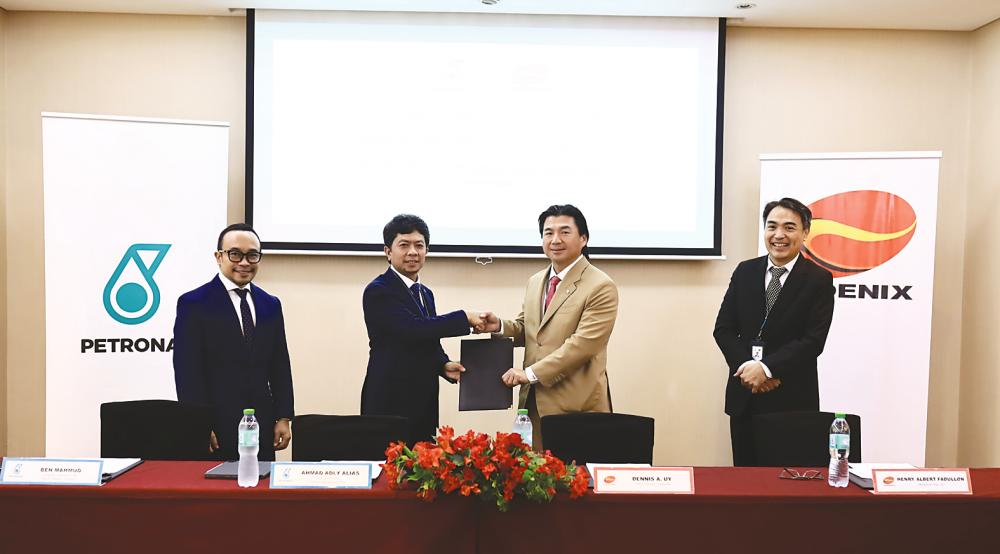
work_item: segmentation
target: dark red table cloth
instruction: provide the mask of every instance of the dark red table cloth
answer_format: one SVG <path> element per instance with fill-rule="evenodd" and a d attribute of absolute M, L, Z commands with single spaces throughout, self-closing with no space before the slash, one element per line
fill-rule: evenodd
<path fill-rule="evenodd" d="M 0 552 L 426 552 L 457 553 L 542 552 L 767 552 L 842 553 L 857 552 L 1000 552 L 1000 541 L 993 531 L 1000 527 L 1000 469 L 972 469 L 973 496 L 877 497 L 855 486 L 835 490 L 822 481 L 778 480 L 778 468 L 696 468 L 696 495 L 588 495 L 574 502 L 563 496 L 544 506 L 518 501 L 504 514 L 478 500 L 451 495 L 427 504 L 410 491 L 390 491 L 381 477 L 370 491 L 270 490 L 264 481 L 256 489 L 239 489 L 233 481 L 205 480 L 202 475 L 212 462 L 146 462 L 103 487 L 0 486 Z"/>

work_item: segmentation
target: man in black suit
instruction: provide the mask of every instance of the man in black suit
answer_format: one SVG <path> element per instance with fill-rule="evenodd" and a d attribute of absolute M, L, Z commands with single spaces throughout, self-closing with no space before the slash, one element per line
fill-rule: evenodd
<path fill-rule="evenodd" d="M 467 335 L 472 325 L 482 330 L 483 324 L 479 314 L 458 310 L 437 316 L 433 293 L 420 280 L 419 273 L 425 262 L 430 236 L 426 223 L 417 216 L 404 214 L 394 217 L 383 229 L 384 251 L 389 264 L 388 269 L 368 284 L 363 295 L 364 316 L 370 343 L 370 355 L 361 398 L 361 414 L 366 415 L 393 415 L 406 417 L 409 421 L 408 445 L 423 440 L 432 440 L 438 427 L 439 376 L 454 384 L 465 369 L 459 362 L 451 361 L 440 345 L 440 338 Z"/>
<path fill-rule="evenodd" d="M 290 421 L 293 416 L 292 380 L 281 305 L 279 300 L 251 282 L 256 275 L 262 254 L 258 235 L 249 225 L 240 223 L 229 226 L 220 233 L 215 254 L 220 271 L 210 282 L 181 296 L 178 300 L 174 330 L 173 362 L 178 401 L 210 405 L 213 419 L 209 448 L 222 459 L 237 460 L 237 429 L 245 408 L 255 408 L 260 431 L 259 460 L 274 460 L 274 451 L 286 448 L 291 438 Z"/>
<path fill-rule="evenodd" d="M 817 358 L 823 350 L 831 323 L 834 305 L 834 290 L 831 274 L 799 254 L 809 232 L 812 215 L 807 207 L 795 199 L 785 198 L 767 203 L 763 212 L 764 240 L 768 255 L 741 262 L 734 271 L 716 320 L 714 337 L 730 368 L 724 410 L 730 417 L 734 466 L 756 466 L 752 420 L 754 414 L 787 411 L 819 409 Z"/>

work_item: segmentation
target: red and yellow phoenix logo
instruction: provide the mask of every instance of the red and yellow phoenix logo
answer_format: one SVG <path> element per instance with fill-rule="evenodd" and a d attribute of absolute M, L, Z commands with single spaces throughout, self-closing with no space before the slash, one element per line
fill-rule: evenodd
<path fill-rule="evenodd" d="M 804 244 L 803 252 L 805 256 L 832 273 L 835 278 L 858 274 L 883 264 L 903 250 L 913 236 L 916 228 L 916 215 L 909 203 L 899 196 L 887 192 L 871 190 L 856 190 L 837 194 L 823 198 L 809 205 L 813 215 L 810 233 Z"/>

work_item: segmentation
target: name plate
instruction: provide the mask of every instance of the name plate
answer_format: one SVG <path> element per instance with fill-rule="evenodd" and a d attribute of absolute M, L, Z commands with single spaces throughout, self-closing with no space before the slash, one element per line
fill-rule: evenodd
<path fill-rule="evenodd" d="M 692 467 L 631 467 L 609 466 L 594 466 L 593 471 L 594 491 L 597 495 L 602 493 L 623 494 L 694 494 L 694 476 Z"/>
<path fill-rule="evenodd" d="M 874 469 L 872 479 L 874 488 L 873 493 L 878 494 L 972 494 L 971 478 L 968 469 Z"/>
<path fill-rule="evenodd" d="M 272 462 L 270 477 L 270 488 L 323 488 L 346 489 L 371 489 L 371 465 L 367 463 L 319 462 Z"/>
<path fill-rule="evenodd" d="M 102 474 L 103 460 L 97 459 L 11 458 L 6 458 L 3 463 L 3 467 L 0 473 L 0 483 L 5 484 L 40 485 L 52 485 L 99 486 L 102 482 Z"/>

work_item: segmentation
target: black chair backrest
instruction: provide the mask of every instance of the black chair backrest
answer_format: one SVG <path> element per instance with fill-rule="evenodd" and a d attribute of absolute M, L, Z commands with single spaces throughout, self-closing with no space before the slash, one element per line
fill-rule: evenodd
<path fill-rule="evenodd" d="M 138 400 L 106 403 L 101 404 L 101 457 L 141 458 L 148 460 L 212 460 L 216 457 L 208 451 L 211 431 L 210 407 L 167 400 Z"/>
<path fill-rule="evenodd" d="M 829 429 L 835 417 L 835 413 L 825 412 L 798 411 L 761 414 L 753 416 L 753 429 L 756 459 L 759 466 L 790 467 L 825 467 L 829 465 Z M 846 419 L 850 428 L 850 446 L 849 461 L 853 463 L 861 463 L 861 421 L 859 415 L 847 414 Z"/>
<path fill-rule="evenodd" d="M 391 442 L 405 440 L 408 430 L 408 419 L 403 417 L 358 415 L 342 416 L 312 414 L 297 416 L 293 423 L 292 458 L 295 461 L 348 460 L 378 460 L 385 459 L 385 451 Z"/>
<path fill-rule="evenodd" d="M 545 416 L 541 418 L 541 434 L 544 448 L 551 451 L 553 455 L 568 463 L 575 460 L 578 465 L 589 463 L 652 463 L 654 436 L 654 418 L 618 413 L 591 413 L 587 412 Z"/>

